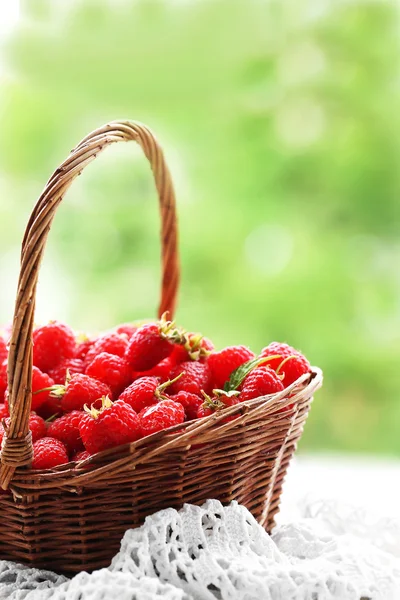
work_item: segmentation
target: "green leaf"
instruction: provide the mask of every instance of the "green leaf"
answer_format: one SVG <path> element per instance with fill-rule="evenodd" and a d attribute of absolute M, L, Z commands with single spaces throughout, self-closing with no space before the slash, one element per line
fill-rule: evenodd
<path fill-rule="evenodd" d="M 234 390 L 238 388 L 249 373 L 255 368 L 264 363 L 268 363 L 270 360 L 281 357 L 278 355 L 272 355 L 274 356 L 263 357 L 259 357 L 243 364 L 239 366 L 236 370 L 232 372 L 228 381 L 224 385 L 224 391 L 228 392 Z"/>
<path fill-rule="evenodd" d="M 258 358 L 247 362 L 239 366 L 236 370 L 232 372 L 228 381 L 224 385 L 224 390 L 228 392 L 237 389 L 241 384 L 247 375 L 266 358 Z"/>

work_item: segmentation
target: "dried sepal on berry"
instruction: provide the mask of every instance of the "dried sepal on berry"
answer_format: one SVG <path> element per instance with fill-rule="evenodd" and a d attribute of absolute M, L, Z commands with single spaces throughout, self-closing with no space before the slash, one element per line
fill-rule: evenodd
<path fill-rule="evenodd" d="M 85 406 L 85 413 L 79 424 L 79 432 L 85 448 L 88 451 L 92 454 L 121 445 L 133 442 L 142 437 L 142 431 L 139 418 L 135 411 L 126 403 L 122 400 L 118 400 L 113 403 L 108 397 L 102 397 L 100 407 L 98 401 L 90 407 Z"/>
<path fill-rule="evenodd" d="M 234 391 L 227 392 L 218 389 L 213 391 L 213 396 L 211 397 L 203 391 L 204 401 L 198 410 L 197 417 L 200 418 L 211 415 L 217 412 L 240 403 L 238 392 Z M 223 423 L 228 422 L 238 417 L 240 415 L 231 415 L 222 421 Z"/>
<path fill-rule="evenodd" d="M 211 341 L 200 333 L 187 332 L 183 334 L 182 342 L 175 344 L 174 350 L 171 356 L 173 362 L 176 363 L 184 362 L 189 360 L 198 361 L 205 361 L 214 349 L 214 346 Z"/>
<path fill-rule="evenodd" d="M 112 395 L 111 388 L 104 383 L 87 375 L 79 373 L 71 376 L 68 371 L 65 385 L 60 384 L 56 384 L 48 388 L 51 398 L 55 398 L 60 400 L 62 411 L 83 410 L 84 404 L 89 404 L 103 396 Z"/>
<path fill-rule="evenodd" d="M 161 383 L 157 377 L 151 376 L 145 376 L 135 380 L 132 384 L 125 389 L 119 397 L 119 399 L 127 403 L 138 413 L 145 408 L 154 404 L 167 397 L 164 394 L 166 389 L 175 381 L 177 381 L 182 375 L 181 373 L 177 378 Z"/>
<path fill-rule="evenodd" d="M 85 412 L 91 416 L 92 418 L 96 419 L 103 413 L 105 409 L 113 407 L 113 403 L 108 396 L 104 396 L 94 403 L 89 407 L 86 403 L 83 408 Z M 100 408 L 95 408 L 95 403 L 101 402 Z"/>
<path fill-rule="evenodd" d="M 142 372 L 150 370 L 171 354 L 174 348 L 174 344 L 178 344 L 183 343 L 185 331 L 177 327 L 174 322 L 167 319 L 167 315 L 165 312 L 160 320 L 155 322 L 146 323 L 137 329 L 130 339 L 125 353 L 125 357 L 134 371 Z"/>

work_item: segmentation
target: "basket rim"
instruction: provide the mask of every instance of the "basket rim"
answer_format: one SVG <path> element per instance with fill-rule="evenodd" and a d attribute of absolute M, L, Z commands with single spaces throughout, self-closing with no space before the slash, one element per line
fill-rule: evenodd
<path fill-rule="evenodd" d="M 180 277 L 180 265 L 178 251 L 178 238 L 175 194 L 171 176 L 161 146 L 152 131 L 145 125 L 137 121 L 124 120 L 110 122 L 87 135 L 69 154 L 49 179 L 34 207 L 24 234 L 21 251 L 20 269 L 7 365 L 10 419 L 3 437 L 0 456 L 0 488 L 7 490 L 17 470 L 30 466 L 33 456 L 33 446 L 29 423 L 32 399 L 33 337 L 37 282 L 48 236 L 58 207 L 75 179 L 106 147 L 117 142 L 136 142 L 141 148 L 151 167 L 158 198 L 161 226 L 161 297 L 158 312 L 159 318 L 166 312 L 172 319 L 175 311 Z"/>
<path fill-rule="evenodd" d="M 311 367 L 311 371 L 300 378 L 282 391 L 274 394 L 263 396 L 220 410 L 214 414 L 167 428 L 136 441 L 100 452 L 80 462 L 72 461 L 51 469 L 42 470 L 18 469 L 10 486 L 10 490 L 15 497 L 24 497 L 24 483 L 30 490 L 34 489 L 40 490 L 65 487 L 71 490 L 83 487 L 89 481 L 94 481 L 110 470 L 130 464 L 132 468 L 170 449 L 185 447 L 189 449 L 195 436 L 211 429 L 217 429 L 221 433 L 239 425 L 245 425 L 250 415 L 254 418 L 258 414 L 265 416 L 277 415 L 277 424 L 289 419 L 293 420 L 297 414 L 299 402 L 306 399 L 312 400 L 314 392 L 322 386 L 323 376 L 322 370 L 317 367 Z M 226 417 L 240 413 L 237 419 L 224 422 Z M 281 411 L 290 405 L 295 405 L 295 410 Z"/>

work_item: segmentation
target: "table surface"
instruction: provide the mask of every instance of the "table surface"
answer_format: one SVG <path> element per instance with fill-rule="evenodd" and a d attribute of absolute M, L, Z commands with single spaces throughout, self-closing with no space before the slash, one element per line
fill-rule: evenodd
<path fill-rule="evenodd" d="M 309 497 L 330 499 L 363 507 L 367 509 L 385 516 L 400 517 L 400 459 L 359 455 L 318 455 L 298 454 L 294 459 L 287 475 L 282 498 L 281 510 L 276 522 L 280 524 L 290 520 L 296 511 L 299 500 Z"/>

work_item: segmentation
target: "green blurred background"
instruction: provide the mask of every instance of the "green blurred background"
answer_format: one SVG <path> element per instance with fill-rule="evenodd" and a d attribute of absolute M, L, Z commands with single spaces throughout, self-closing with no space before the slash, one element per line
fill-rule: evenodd
<path fill-rule="evenodd" d="M 177 189 L 182 263 L 182 284 L 177 319 L 182 325 L 210 336 L 217 346 L 242 343 L 257 351 L 276 338 L 298 347 L 325 372 L 325 386 L 317 395 L 300 449 L 399 454 L 400 259 L 400 110 L 400 21 L 398 4 L 383 1 L 339 2 L 332 0 L 75 1 L 41 0 L 18 3 L 10 0 L 0 7 L 1 60 L 0 69 L 0 322 L 10 322 L 17 278 L 19 246 L 30 211 L 48 177 L 75 144 L 91 130 L 109 120 L 126 117 L 143 121 L 155 130 L 164 147 Z M 137 148 L 129 144 L 112 147 L 96 160 L 74 184 L 54 223 L 41 276 L 37 320 L 64 319 L 80 330 L 97 330 L 155 313 L 159 287 L 159 223 L 154 186 L 148 166 Z"/>

